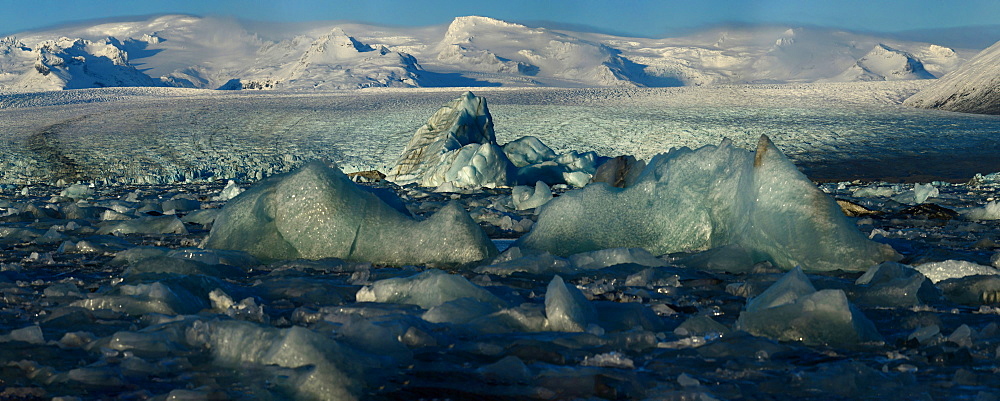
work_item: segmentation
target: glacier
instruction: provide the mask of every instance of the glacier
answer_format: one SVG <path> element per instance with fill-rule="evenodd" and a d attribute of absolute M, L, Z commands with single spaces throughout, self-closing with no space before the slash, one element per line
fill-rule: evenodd
<path fill-rule="evenodd" d="M 832 199 L 813 185 L 774 145 L 767 136 L 761 136 L 755 153 L 737 148 L 729 141 L 693 150 L 683 148 L 653 157 L 634 185 L 623 189 L 597 183 L 550 201 L 541 209 L 534 229 L 518 241 L 519 246 L 538 249 L 562 255 L 607 248 L 640 247 L 657 254 L 706 249 L 735 244 L 747 248 L 755 262 L 768 261 L 787 269 L 800 266 L 809 271 L 842 269 L 860 271 L 884 261 L 898 259 L 898 254 L 888 246 L 868 241 L 846 219 Z"/>

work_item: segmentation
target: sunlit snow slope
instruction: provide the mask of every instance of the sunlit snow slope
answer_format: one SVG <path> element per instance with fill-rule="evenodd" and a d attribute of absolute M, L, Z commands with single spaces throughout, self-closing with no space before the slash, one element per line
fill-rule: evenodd
<path fill-rule="evenodd" d="M 949 74 L 937 82 L 906 100 L 905 104 L 916 107 L 931 108 L 962 112 L 988 114 L 1000 114 L 1000 41 L 982 52 L 960 68 Z"/>
<path fill-rule="evenodd" d="M 532 27 L 479 16 L 460 17 L 445 26 L 399 28 L 350 23 L 322 22 L 291 24 L 265 24 L 181 15 L 165 15 L 137 21 L 79 25 L 50 30 L 23 33 L 0 40 L 0 92 L 21 92 L 111 86 L 169 86 L 208 89 L 350 89 L 370 87 L 510 86 L 579 87 L 638 86 L 656 87 L 742 83 L 786 83 L 900 80 L 935 78 L 954 70 L 979 49 L 953 49 L 929 43 L 912 42 L 820 28 L 773 26 L 712 28 L 684 37 L 659 39 L 633 38 Z"/>

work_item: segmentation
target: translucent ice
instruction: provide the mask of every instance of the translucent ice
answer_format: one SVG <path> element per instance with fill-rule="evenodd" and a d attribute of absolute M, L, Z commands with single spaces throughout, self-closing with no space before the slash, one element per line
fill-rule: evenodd
<path fill-rule="evenodd" d="M 932 197 L 936 197 L 940 194 L 938 189 L 934 185 L 930 184 L 919 184 L 915 184 L 913 191 L 916 204 L 917 203 L 924 203 L 928 198 Z"/>
<path fill-rule="evenodd" d="M 13 330 L 7 335 L 0 335 L 0 342 L 9 341 L 19 341 L 31 344 L 44 344 L 45 342 L 42 330 L 38 325 L 33 325 L 22 328 Z"/>
<path fill-rule="evenodd" d="M 103 226 L 96 232 L 101 235 L 112 234 L 116 235 L 137 233 L 142 234 L 165 234 L 169 233 L 178 234 L 187 234 L 187 230 L 184 225 L 177 217 L 166 215 L 164 216 L 152 216 L 123 221 Z"/>
<path fill-rule="evenodd" d="M 869 241 L 846 218 L 832 199 L 816 187 L 763 135 L 755 153 L 736 148 L 727 140 L 718 146 L 706 146 L 696 150 L 684 148 L 654 157 L 633 186 L 621 190 L 598 182 L 579 191 L 571 191 L 545 205 L 533 230 L 518 241 L 521 246 L 543 249 L 558 255 L 564 255 L 605 248 L 642 247 L 654 254 L 707 249 L 737 243 L 749 252 L 755 262 L 768 261 L 787 269 L 800 265 L 807 270 L 863 270 L 882 261 L 895 259 L 900 256 L 888 246 Z"/>
<path fill-rule="evenodd" d="M 525 136 L 507 143 L 502 147 L 504 152 L 515 167 L 519 168 L 548 161 L 555 160 L 557 156 L 553 150 L 543 143 L 537 137 L 531 136 Z"/>
<path fill-rule="evenodd" d="M 935 301 L 940 298 L 940 291 L 921 273 L 908 266 L 893 262 L 885 262 L 870 269 L 855 282 L 858 286 L 853 298 L 857 303 L 889 307 L 902 307 L 919 305 Z"/>
<path fill-rule="evenodd" d="M 60 196 L 61 196 L 73 199 L 84 199 L 89 197 L 94 193 L 93 188 L 86 184 L 74 184 L 61 191 Z"/>
<path fill-rule="evenodd" d="M 841 290 L 826 290 L 816 291 L 809 280 L 799 268 L 790 272 L 760 295 L 750 300 L 736 322 L 736 329 L 781 341 L 800 341 L 807 344 L 826 344 L 844 346 L 849 346 L 864 342 L 873 342 L 882 340 L 873 323 L 849 303 L 845 293 Z"/>
<path fill-rule="evenodd" d="M 948 260 L 946 261 L 929 263 L 916 266 L 914 268 L 935 283 L 952 278 L 959 278 L 974 275 L 995 275 L 1000 274 L 1000 270 L 990 266 L 986 266 L 966 261 L 954 260 Z"/>
<path fill-rule="evenodd" d="M 364 384 L 359 374 L 365 360 L 328 336 L 297 326 L 282 330 L 239 321 L 214 321 L 206 323 L 197 322 L 188 335 L 210 349 L 218 362 L 224 366 L 240 366 L 244 364 L 273 365 L 288 368 L 311 367 L 307 369 L 288 371 L 292 376 L 285 386 L 299 399 L 336 400 L 352 400 L 358 399 Z M 254 381 L 260 378 L 247 378 Z"/>
<path fill-rule="evenodd" d="M 232 199 L 244 191 L 244 190 L 237 185 L 234 180 L 229 180 L 226 185 L 217 197 L 213 198 L 213 200 L 220 201 L 227 201 Z"/>
<path fill-rule="evenodd" d="M 971 220 L 1000 220 L 1000 202 L 991 201 L 986 203 L 983 207 L 973 208 L 968 209 L 962 212 L 965 217 Z"/>
<path fill-rule="evenodd" d="M 596 311 L 583 294 L 574 286 L 566 284 L 560 276 L 556 275 L 549 283 L 545 296 L 545 311 L 549 329 L 554 331 L 581 332 L 585 331 L 591 323 L 596 320 Z"/>
<path fill-rule="evenodd" d="M 495 305 L 503 305 L 502 301 L 490 292 L 471 283 L 463 277 L 435 269 L 431 269 L 410 277 L 380 280 L 359 290 L 356 296 L 358 302 L 373 302 L 414 304 L 424 308 L 431 308 L 459 298 L 469 298 Z"/>
<path fill-rule="evenodd" d="M 394 166 L 387 175 L 387 179 L 400 184 L 416 183 L 422 186 L 436 187 L 448 181 L 459 186 L 470 187 L 508 185 L 508 171 L 513 167 L 503 150 L 497 145 L 491 116 L 484 98 L 478 97 L 467 91 L 462 96 L 442 107 L 416 132 Z"/>
<path fill-rule="evenodd" d="M 516 210 L 523 210 L 536 208 L 543 205 L 553 198 L 552 193 L 548 185 L 541 181 L 537 181 L 534 188 L 527 186 L 517 186 L 512 189 L 512 198 Z"/>
<path fill-rule="evenodd" d="M 443 264 L 466 263 L 496 256 L 496 248 L 477 224 L 457 204 L 448 204 L 425 221 L 417 221 L 399 212 L 367 191 L 361 189 L 338 169 L 331 169 L 318 162 L 312 162 L 298 170 L 263 180 L 225 205 L 203 246 L 207 248 L 242 250 L 262 259 L 290 259 L 299 258 L 316 259 L 329 257 L 394 265 L 413 264 Z"/>
<path fill-rule="evenodd" d="M 659 267 L 668 265 L 667 263 L 657 258 L 644 249 L 640 248 L 611 248 L 575 254 L 569 256 L 569 259 L 576 268 L 586 270 L 594 270 L 616 265 L 621 264 L 636 264 L 644 266 Z"/>

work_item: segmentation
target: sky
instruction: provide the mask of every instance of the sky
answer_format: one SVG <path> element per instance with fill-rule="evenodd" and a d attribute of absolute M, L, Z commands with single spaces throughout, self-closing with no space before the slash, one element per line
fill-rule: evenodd
<path fill-rule="evenodd" d="M 818 26 L 869 32 L 891 32 L 1000 24 L 1000 0 L 659 0 L 625 0 L 609 1 L 587 0 L 505 0 L 498 1 L 406 0 L 43 0 L 0 0 L 0 36 L 80 21 L 118 17 L 173 13 L 192 14 L 202 16 L 225 16 L 248 20 L 285 22 L 347 20 L 389 25 L 418 26 L 445 24 L 456 16 L 480 15 L 516 22 L 550 21 L 561 24 L 589 27 L 597 31 L 643 37 L 660 37 L 701 27 L 730 23 L 771 23 Z"/>

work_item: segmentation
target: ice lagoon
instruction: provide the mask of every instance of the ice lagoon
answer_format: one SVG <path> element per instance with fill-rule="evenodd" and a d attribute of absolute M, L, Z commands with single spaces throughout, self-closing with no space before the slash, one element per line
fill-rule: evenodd
<path fill-rule="evenodd" d="M 347 172 L 390 168 L 413 134 L 436 109 L 462 93 L 456 89 L 314 93 L 245 93 L 152 89 L 108 89 L 0 96 L 1 165 L 0 348 L 1 397 L 20 399 L 419 399 L 829 399 L 834 398 L 997 399 L 1000 347 L 999 215 L 993 206 L 1000 180 L 990 175 L 966 184 L 975 174 L 1000 171 L 996 117 L 908 109 L 897 105 L 924 82 L 658 89 L 475 90 L 489 100 L 500 144 L 530 134 L 558 152 L 593 151 L 603 156 L 633 155 L 646 160 L 673 147 L 715 145 L 730 137 L 733 147 L 753 151 L 763 133 L 818 185 L 854 212 L 844 220 L 864 238 L 892 247 L 902 259 L 854 269 L 804 272 L 756 260 L 739 244 L 654 254 L 640 248 L 601 249 L 561 256 L 511 242 L 531 230 L 546 208 L 521 208 L 507 188 L 446 191 L 382 183 L 362 184 L 372 191 L 393 191 L 416 221 L 461 208 L 504 253 L 477 263 L 415 264 L 324 258 L 256 257 L 240 251 L 200 248 L 231 196 L 265 177 L 291 170 L 314 158 L 335 162 Z M 262 220 L 274 217 L 271 198 L 260 196 Z M 553 186 L 553 201 L 563 199 L 571 188 Z M 382 247 L 397 250 L 400 236 L 389 236 Z M 934 185 L 891 184 L 900 179 Z M 300 218 L 290 225 L 317 224 Z"/>

